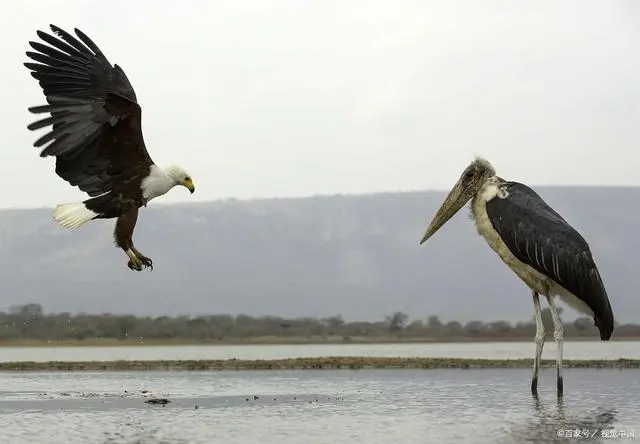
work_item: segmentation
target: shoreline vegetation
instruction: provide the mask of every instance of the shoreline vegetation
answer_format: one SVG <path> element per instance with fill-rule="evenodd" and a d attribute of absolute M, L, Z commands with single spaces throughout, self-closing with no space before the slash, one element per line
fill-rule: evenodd
<path fill-rule="evenodd" d="M 512 324 L 504 321 L 488 322 L 473 321 L 463 324 L 457 321 L 441 322 L 437 315 L 424 319 L 413 319 L 401 312 L 396 312 L 379 321 L 345 321 L 338 315 L 320 319 L 312 318 L 290 319 L 272 316 L 255 317 L 243 315 L 176 316 L 147 317 L 110 314 L 95 314 L 45 313 L 39 304 L 30 304 L 12 307 L 8 313 L 0 312 L 0 347 L 84 347 L 189 346 L 297 345 L 323 344 L 332 345 L 426 343 L 533 342 L 535 324 L 531 321 Z M 439 369 L 532 368 L 532 359 L 478 359 L 407 357 L 331 356 L 283 359 L 259 360 L 228 359 L 224 360 L 135 360 L 66 362 L 60 361 L 38 362 L 31 361 L 0 362 L 0 371 L 183 371 L 337 369 Z M 581 318 L 565 324 L 565 341 L 600 341 L 599 335 L 590 318 Z M 567 360 L 563 364 L 568 368 L 597 368 L 640 369 L 640 359 L 596 360 Z M 640 340 L 640 325 L 617 325 L 612 341 Z M 542 315 L 548 337 L 553 330 L 550 314 L 546 308 Z M 555 366 L 555 360 L 544 360 L 540 366 L 546 368 Z"/>
<path fill-rule="evenodd" d="M 447 358 L 400 358 L 378 357 L 321 357 L 319 358 L 306 358 L 263 360 L 240 360 L 236 359 L 218 360 L 201 360 L 133 361 L 106 361 L 62 362 L 58 361 L 46 362 L 12 362 L 0 363 L 0 371 L 14 372 L 19 371 L 166 371 L 182 371 L 297 370 L 348 369 L 352 370 L 365 369 L 485 369 L 493 368 L 510 369 L 530 369 L 533 364 L 532 359 L 469 359 Z M 579 368 L 640 369 L 640 359 L 619 359 L 617 360 L 563 360 L 564 368 Z M 554 368 L 555 360 L 541 360 L 541 368 Z"/>
<path fill-rule="evenodd" d="M 494 321 L 490 322 L 474 321 L 463 323 L 456 321 L 443 321 L 436 315 L 420 318 L 411 318 L 403 312 L 395 312 L 378 321 L 348 321 L 337 315 L 321 318 L 286 318 L 275 316 L 257 316 L 220 314 L 195 316 L 140 316 L 105 313 L 97 314 L 45 313 L 42 306 L 36 302 L 10 307 L 9 312 L 0 312 L 0 347 L 153 346 L 233 345 L 352 344 L 429 343 L 448 343 L 514 341 L 532 342 L 535 335 L 535 324 L 532 319 L 521 322 Z M 565 341 L 600 341 L 599 333 L 592 318 L 583 317 L 564 323 Z M 611 341 L 640 340 L 640 324 L 617 324 Z M 546 308 L 541 311 L 546 332 L 549 338 L 554 330 L 550 311 Z"/>

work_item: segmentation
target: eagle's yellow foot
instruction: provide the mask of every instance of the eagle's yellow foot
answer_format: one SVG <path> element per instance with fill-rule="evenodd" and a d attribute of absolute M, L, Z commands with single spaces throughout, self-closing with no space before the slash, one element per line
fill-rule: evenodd
<path fill-rule="evenodd" d="M 130 259 L 127 264 L 130 269 L 133 270 L 142 271 L 143 267 L 143 264 L 141 260 L 136 257 L 131 259 Z"/>
<path fill-rule="evenodd" d="M 141 271 L 145 268 L 149 267 L 153 270 L 152 260 L 149 258 L 143 255 L 136 250 L 135 252 L 131 250 L 127 250 L 127 256 L 129 257 L 128 266 L 131 270 Z"/>

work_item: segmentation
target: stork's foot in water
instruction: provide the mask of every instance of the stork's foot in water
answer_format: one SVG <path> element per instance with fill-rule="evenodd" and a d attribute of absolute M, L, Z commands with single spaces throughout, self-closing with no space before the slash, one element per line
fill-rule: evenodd
<path fill-rule="evenodd" d="M 537 398 L 538 396 L 537 385 L 538 387 L 538 378 L 539 377 L 535 376 L 532 378 L 531 385 L 531 391 L 533 396 Z"/>
<path fill-rule="evenodd" d="M 129 257 L 129 260 L 127 264 L 130 269 L 137 271 L 141 271 L 145 268 L 149 267 L 152 272 L 153 268 L 153 263 L 151 259 L 143 255 L 139 251 L 134 252 L 130 250 L 126 252 Z"/>
<path fill-rule="evenodd" d="M 562 376 L 558 376 L 557 381 L 557 395 L 558 397 L 562 397 L 563 395 L 563 378 Z"/>

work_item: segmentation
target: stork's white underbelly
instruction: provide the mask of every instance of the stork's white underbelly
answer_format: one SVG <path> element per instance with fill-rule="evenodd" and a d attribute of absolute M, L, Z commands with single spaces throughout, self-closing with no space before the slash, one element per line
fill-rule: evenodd
<path fill-rule="evenodd" d="M 496 185 L 489 184 L 484 187 L 479 197 L 472 202 L 471 210 L 477 231 L 486 241 L 490 246 L 518 277 L 533 290 L 544 296 L 557 296 L 564 302 L 580 313 L 593 316 L 593 312 L 587 305 L 566 289 L 533 268 L 517 259 L 502 240 L 498 233 L 493 227 L 486 210 L 486 202 L 493 198 L 500 199 Z"/>

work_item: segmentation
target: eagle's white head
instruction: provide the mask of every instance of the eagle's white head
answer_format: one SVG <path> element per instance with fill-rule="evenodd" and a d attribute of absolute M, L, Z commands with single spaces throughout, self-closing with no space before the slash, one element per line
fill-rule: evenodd
<path fill-rule="evenodd" d="M 166 174 L 173 182 L 173 186 L 180 185 L 185 187 L 192 193 L 196 190 L 191 177 L 185 169 L 177 165 L 171 165 L 164 170 Z"/>
<path fill-rule="evenodd" d="M 192 194 L 195 190 L 192 178 L 185 169 L 177 165 L 172 165 L 165 168 L 162 168 L 155 164 L 151 166 L 149 175 L 141 181 L 141 189 L 143 196 L 147 202 L 154 198 L 165 194 L 175 186 L 179 185 L 187 188 Z"/>

